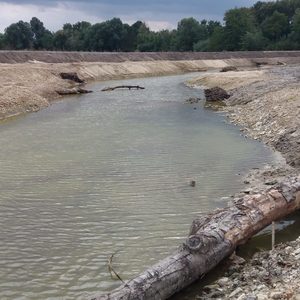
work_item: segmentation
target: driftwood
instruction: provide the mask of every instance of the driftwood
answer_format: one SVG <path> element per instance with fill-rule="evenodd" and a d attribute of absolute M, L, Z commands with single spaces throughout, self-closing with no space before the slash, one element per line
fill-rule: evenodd
<path fill-rule="evenodd" d="M 236 71 L 238 71 L 238 69 L 236 67 L 232 66 L 225 66 L 227 67 L 223 67 L 220 71 L 221 72 Z"/>
<path fill-rule="evenodd" d="M 58 90 L 56 92 L 60 95 L 68 95 L 81 94 L 92 93 L 92 91 L 88 90 L 78 87 L 74 87 L 74 88 Z"/>
<path fill-rule="evenodd" d="M 259 67 L 270 64 L 268 62 L 264 62 L 262 61 L 260 62 L 254 62 L 256 66 L 257 67 Z"/>
<path fill-rule="evenodd" d="M 102 91 L 112 91 L 118 89 L 130 89 L 128 90 L 135 89 L 137 90 L 141 89 L 145 89 L 145 87 L 143 87 L 136 85 L 121 85 L 123 86 L 107 87 L 102 89 Z"/>
<path fill-rule="evenodd" d="M 225 90 L 219 87 L 212 87 L 214 88 L 206 89 L 204 90 L 205 96 L 207 101 L 222 101 L 229 98 L 230 96 Z"/>
<path fill-rule="evenodd" d="M 224 209 L 220 209 L 209 215 L 195 220 L 192 225 L 189 236 L 186 241 L 176 252 L 150 268 L 134 279 L 130 280 L 115 290 L 108 294 L 96 297 L 94 300 L 110 300 L 114 299 L 131 300 L 136 300 L 140 299 L 147 300 L 166 299 L 198 279 L 212 269 L 222 260 L 231 254 L 237 246 L 244 243 L 255 234 L 276 220 L 280 219 L 300 208 L 300 178 L 290 178 L 283 182 L 275 188 L 270 189 L 260 194 L 250 195 L 246 195 L 240 199 L 235 199 L 233 205 Z"/>
<path fill-rule="evenodd" d="M 114 253 L 109 257 L 108 262 L 108 270 L 110 274 L 112 279 L 114 278 L 113 275 L 117 276 L 115 277 L 118 278 L 121 282 L 125 283 L 124 282 L 117 272 L 114 269 L 112 265 L 114 255 L 116 254 Z"/>

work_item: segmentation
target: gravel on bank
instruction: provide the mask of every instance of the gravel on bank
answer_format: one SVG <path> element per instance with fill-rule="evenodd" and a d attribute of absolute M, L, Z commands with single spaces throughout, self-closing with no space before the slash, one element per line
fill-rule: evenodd
<path fill-rule="evenodd" d="M 187 84 L 194 86 L 210 87 L 219 86 L 225 89 L 230 93 L 231 97 L 225 101 L 226 106 L 220 106 L 227 115 L 230 121 L 241 126 L 244 135 L 264 142 L 280 153 L 284 159 L 279 161 L 274 165 L 266 166 L 259 170 L 253 170 L 244 178 L 245 190 L 240 192 L 240 195 L 256 193 L 268 186 L 274 186 L 288 176 L 299 176 L 300 162 L 300 65 L 284 66 L 255 70 L 221 73 L 209 73 L 192 80 Z M 258 252 L 248 262 L 234 255 L 231 264 L 225 276 L 213 284 L 203 288 L 202 293 L 195 299 L 227 299 L 250 300 L 287 299 L 300 300 L 300 237 L 294 241 L 277 245 L 275 249 L 271 251 Z"/>
<path fill-rule="evenodd" d="M 276 245 L 275 249 L 271 251 L 257 252 L 247 264 L 245 260 L 234 255 L 230 258 L 232 262 L 224 277 L 221 278 L 211 285 L 204 287 L 202 294 L 195 298 L 199 300 L 216 299 L 260 300 L 264 300 L 277 299 L 281 300 L 285 299 L 300 300 L 300 236 L 297 240 L 283 244 Z"/>

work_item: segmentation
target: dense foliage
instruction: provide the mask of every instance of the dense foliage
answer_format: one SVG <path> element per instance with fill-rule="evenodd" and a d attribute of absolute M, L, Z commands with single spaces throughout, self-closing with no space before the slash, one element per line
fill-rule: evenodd
<path fill-rule="evenodd" d="M 234 8 L 225 13 L 223 25 L 219 22 L 203 20 L 199 22 L 193 18 L 184 18 L 178 24 L 177 29 L 155 32 L 150 30 L 145 23 L 138 21 L 132 25 L 125 24 L 118 18 L 114 18 L 105 22 L 93 24 L 84 21 L 73 24 L 65 24 L 62 29 L 51 33 L 38 18 L 34 17 L 29 23 L 21 21 L 13 24 L 6 28 L 4 34 L 0 34 L 0 49 L 25 49 L 79 51 L 224 51 L 253 50 L 293 50 L 300 49 L 300 0 L 282 0 L 274 2 L 258 2 L 250 8 Z"/>

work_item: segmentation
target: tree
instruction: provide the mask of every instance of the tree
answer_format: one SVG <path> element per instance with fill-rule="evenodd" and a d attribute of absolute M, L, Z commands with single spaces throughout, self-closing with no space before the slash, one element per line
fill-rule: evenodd
<path fill-rule="evenodd" d="M 208 36 L 211 36 L 213 33 L 216 27 L 221 27 L 221 26 L 220 22 L 216 21 L 214 21 L 210 20 L 206 25 L 207 26 L 207 30 Z"/>
<path fill-rule="evenodd" d="M 127 35 L 126 28 L 124 28 L 123 24 L 119 18 L 114 18 L 105 22 L 94 24 L 90 29 L 88 33 L 87 42 L 89 49 L 95 51 L 121 51 L 124 44 L 124 41 Z"/>
<path fill-rule="evenodd" d="M 266 18 L 264 22 L 262 24 L 262 28 L 263 34 L 271 40 L 278 41 L 281 37 L 285 36 L 285 38 L 288 34 L 290 29 L 289 26 L 289 22 L 288 17 L 284 14 L 277 11 L 274 11 L 272 15 L 271 16 Z"/>
<path fill-rule="evenodd" d="M 67 50 L 67 42 L 68 38 L 66 34 L 63 30 L 59 30 L 54 34 L 53 41 L 53 46 L 55 50 Z"/>
<path fill-rule="evenodd" d="M 298 43 L 300 44 L 300 9 L 297 9 L 293 18 L 292 25 L 292 39 Z"/>
<path fill-rule="evenodd" d="M 253 9 L 254 14 L 256 21 L 257 19 L 258 24 L 261 24 L 266 18 L 271 16 L 276 9 L 275 2 L 266 2 L 258 1 L 258 2 L 254 4 Z"/>
<path fill-rule="evenodd" d="M 186 18 L 181 20 L 178 24 L 177 31 L 177 47 L 179 51 L 192 51 L 193 49 L 194 44 L 198 42 L 201 38 L 206 38 L 200 35 L 202 35 L 199 22 L 193 18 Z"/>
<path fill-rule="evenodd" d="M 34 33 L 32 32 L 30 24 L 26 22 L 20 21 L 19 22 L 11 24 L 10 26 L 5 29 L 5 40 L 9 48 L 18 50 L 23 49 L 31 49 L 34 41 L 33 36 L 34 38 Z"/>
<path fill-rule="evenodd" d="M 234 51 L 236 50 L 240 50 L 242 38 L 247 32 L 251 32 L 255 31 L 255 20 L 251 10 L 247 8 L 241 8 L 237 9 L 232 9 L 226 12 L 224 17 L 225 25 L 224 34 L 225 32 L 225 39 L 223 42 L 226 50 Z"/>
<path fill-rule="evenodd" d="M 43 49 L 51 49 L 53 46 L 53 35 L 50 31 L 45 28 L 43 22 L 41 22 L 38 18 L 34 17 L 33 17 L 30 22 L 31 30 L 33 33 L 33 45 L 34 49 L 38 50 Z"/>
<path fill-rule="evenodd" d="M 208 51 L 209 43 L 209 39 L 205 39 L 207 40 L 200 40 L 196 43 L 193 46 L 193 51 L 197 52 L 201 52 Z"/>
<path fill-rule="evenodd" d="M 155 45 L 155 36 L 154 32 L 151 32 L 148 26 L 144 23 L 140 26 L 140 27 L 138 31 L 137 40 L 137 50 L 144 52 L 150 51 L 154 51 Z"/>
<path fill-rule="evenodd" d="M 5 45 L 5 43 L 4 34 L 0 33 L 0 49 L 4 49 Z"/>
<path fill-rule="evenodd" d="M 216 27 L 213 32 L 210 38 L 209 38 L 207 50 L 210 51 L 221 51 L 225 49 L 224 41 L 225 39 L 225 31 L 223 27 Z"/>
<path fill-rule="evenodd" d="M 255 32 L 248 32 L 242 37 L 241 42 L 241 50 L 245 51 L 257 51 L 265 49 L 265 48 L 267 44 L 267 40 L 263 35 L 261 31 L 257 31 Z"/>

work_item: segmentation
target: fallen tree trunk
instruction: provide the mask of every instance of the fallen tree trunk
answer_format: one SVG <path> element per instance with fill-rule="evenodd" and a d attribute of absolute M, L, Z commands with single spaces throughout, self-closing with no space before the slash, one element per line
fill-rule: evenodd
<path fill-rule="evenodd" d="M 112 91 L 118 89 L 129 89 L 129 90 L 133 89 L 137 89 L 137 90 L 141 89 L 145 89 L 145 87 L 143 87 L 136 85 L 121 85 L 123 86 L 107 87 L 102 89 L 102 91 Z"/>
<path fill-rule="evenodd" d="M 273 221 L 280 219 L 300 208 L 300 178 L 289 178 L 276 187 L 260 194 L 251 195 L 247 195 L 234 201 L 234 205 L 223 209 L 218 210 L 211 214 L 196 220 L 192 224 L 189 237 L 183 245 L 173 254 L 147 270 L 134 279 L 130 280 L 115 290 L 107 294 L 92 299 L 95 300 L 110 300 L 115 299 L 130 300 L 147 299 L 151 300 L 166 299 L 201 277 L 216 266 L 218 263 L 233 252 L 237 246 L 244 243 L 250 238 L 268 225 Z"/>
<path fill-rule="evenodd" d="M 74 88 L 59 90 L 55 91 L 60 95 L 72 95 L 81 94 L 92 93 L 92 91 L 88 90 L 78 87 L 74 87 Z"/>

